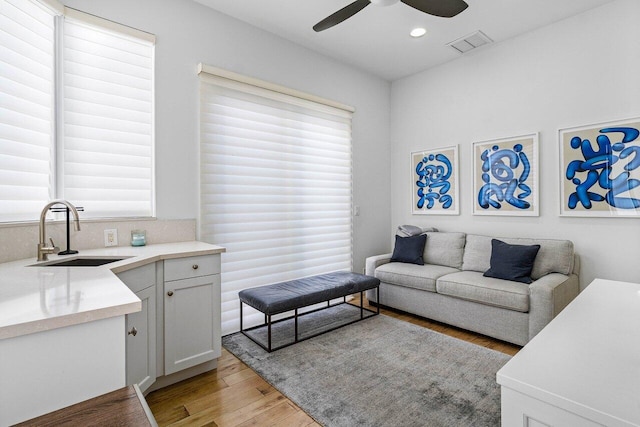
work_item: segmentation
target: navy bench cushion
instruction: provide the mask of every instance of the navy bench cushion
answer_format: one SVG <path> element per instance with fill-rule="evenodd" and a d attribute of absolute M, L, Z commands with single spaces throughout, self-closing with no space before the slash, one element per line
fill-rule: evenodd
<path fill-rule="evenodd" d="M 245 303 L 265 314 L 269 315 L 276 314 L 341 297 L 378 287 L 381 281 L 374 277 L 348 272 L 334 272 L 290 281 L 243 290 L 239 292 L 240 301 Z"/>

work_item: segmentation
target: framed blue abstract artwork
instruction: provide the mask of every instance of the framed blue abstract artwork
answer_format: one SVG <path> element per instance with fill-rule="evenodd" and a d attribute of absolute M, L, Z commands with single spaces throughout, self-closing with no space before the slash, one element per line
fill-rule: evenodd
<path fill-rule="evenodd" d="M 481 215 L 539 216 L 538 171 L 538 133 L 521 136 L 473 143 L 473 215 Z"/>
<path fill-rule="evenodd" d="M 411 170 L 412 214 L 459 215 L 458 150 L 457 145 L 448 147 L 420 151 L 411 153 Z"/>
<path fill-rule="evenodd" d="M 562 129 L 559 132 L 561 179 L 560 193 L 561 197 L 561 216 L 617 217 L 640 217 L 640 118 L 626 120 Z"/>

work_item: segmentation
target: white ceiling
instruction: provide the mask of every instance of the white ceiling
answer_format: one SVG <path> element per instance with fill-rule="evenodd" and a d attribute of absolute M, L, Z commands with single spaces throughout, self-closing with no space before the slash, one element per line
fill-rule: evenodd
<path fill-rule="evenodd" d="M 383 7 L 371 4 L 352 17 L 334 27 L 319 33 L 313 31 L 311 26 L 348 4 L 353 0 L 194 0 L 202 4 L 306 47 L 391 81 L 419 72 L 434 66 L 457 58 L 461 55 L 448 47 L 448 43 L 480 29 L 496 43 L 574 15 L 614 0 L 466 0 L 470 7 L 454 18 L 440 18 L 428 15 L 401 3 Z M 426 36 L 415 40 L 409 36 L 409 30 L 420 25 L 429 31 Z"/>

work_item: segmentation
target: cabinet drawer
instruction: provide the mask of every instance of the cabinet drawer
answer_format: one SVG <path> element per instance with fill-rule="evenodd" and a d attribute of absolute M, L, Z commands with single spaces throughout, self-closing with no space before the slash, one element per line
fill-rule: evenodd
<path fill-rule="evenodd" d="M 150 286 L 154 286 L 156 283 L 156 272 L 155 263 L 152 263 L 126 271 L 117 274 L 118 278 L 124 283 L 135 293 L 140 291 Z"/>
<path fill-rule="evenodd" d="M 220 273 L 220 255 L 203 255 L 201 256 L 187 257 L 183 258 L 169 259 L 164 261 L 164 280 L 169 281 L 215 274 Z"/>

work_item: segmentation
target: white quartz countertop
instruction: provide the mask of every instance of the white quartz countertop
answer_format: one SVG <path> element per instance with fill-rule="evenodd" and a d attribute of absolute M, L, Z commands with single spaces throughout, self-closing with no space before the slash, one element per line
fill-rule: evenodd
<path fill-rule="evenodd" d="M 49 261 L 39 263 L 33 258 L 0 264 L 0 339 L 4 339 L 136 312 L 141 310 L 141 301 L 115 274 L 150 263 L 166 259 L 225 253 L 225 248 L 197 241 L 133 247 L 118 247 L 83 250 L 79 254 L 63 256 L 49 255 Z M 53 267 L 40 265 L 57 260 L 71 259 L 78 257 L 129 257 L 122 260 L 96 267 Z"/>
<path fill-rule="evenodd" d="M 640 284 L 596 279 L 548 325 L 497 373 L 497 381 L 501 385 L 604 425 L 611 426 L 640 426 Z"/>

